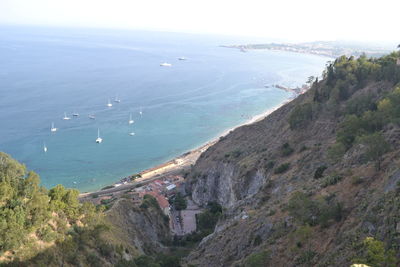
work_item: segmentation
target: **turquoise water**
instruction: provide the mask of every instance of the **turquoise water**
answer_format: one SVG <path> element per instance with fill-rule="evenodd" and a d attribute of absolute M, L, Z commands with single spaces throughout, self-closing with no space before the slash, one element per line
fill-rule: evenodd
<path fill-rule="evenodd" d="M 273 88 L 265 88 L 264 84 L 300 85 L 311 75 L 318 76 L 328 59 L 312 55 L 267 51 L 252 51 L 244 54 L 238 50 L 219 47 L 219 45 L 235 43 L 234 38 L 169 33 L 31 28 L 18 28 L 2 27 L 0 31 L 0 150 L 10 154 L 40 175 L 44 186 L 51 187 L 59 183 L 85 191 L 98 189 L 123 177 L 164 162 L 216 137 L 225 130 L 246 121 L 251 117 L 277 105 L 290 97 L 289 93 Z M 106 106 L 108 99 L 112 99 L 117 95 L 121 100 L 110 108 Z M 65 111 L 71 118 L 74 111 L 81 115 L 68 121 L 61 120 Z M 98 127 L 104 143 L 95 144 Z M 49 132 L 52 121 L 59 130 L 55 133 Z M 130 112 L 136 122 L 132 125 L 127 125 Z M 172 63 L 172 67 L 159 67 L 162 62 Z M 89 120 L 88 114 L 95 114 L 96 120 Z M 44 142 L 48 148 L 47 154 L 43 150 Z M 144 115 L 138 114 L 141 106 Z M 183 55 L 187 60 L 178 60 Z M 134 131 L 134 137 L 127 134 Z"/>

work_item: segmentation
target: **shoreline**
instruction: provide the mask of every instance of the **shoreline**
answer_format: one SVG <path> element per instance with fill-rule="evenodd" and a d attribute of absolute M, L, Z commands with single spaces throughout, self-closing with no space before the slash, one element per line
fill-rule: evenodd
<path fill-rule="evenodd" d="M 132 181 L 123 183 L 121 182 L 138 174 L 133 174 L 101 189 L 89 192 L 81 193 L 78 198 L 86 198 L 92 195 L 101 195 L 108 194 L 124 190 L 128 190 L 138 185 L 157 179 L 161 176 L 182 171 L 195 163 L 202 153 L 206 151 L 210 147 L 218 142 L 221 137 L 225 137 L 232 131 L 242 126 L 249 125 L 262 120 L 281 107 L 294 99 L 293 97 L 289 97 L 281 103 L 271 108 L 270 108 L 259 114 L 255 115 L 246 121 L 240 124 L 223 131 L 219 134 L 218 134 L 210 140 L 191 149 L 186 152 L 163 163 L 139 172 L 140 176 Z"/>

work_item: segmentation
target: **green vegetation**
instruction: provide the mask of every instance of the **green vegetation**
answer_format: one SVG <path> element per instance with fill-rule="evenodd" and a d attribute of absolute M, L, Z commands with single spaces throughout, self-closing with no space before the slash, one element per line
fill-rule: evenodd
<path fill-rule="evenodd" d="M 311 103 L 307 103 L 300 105 L 296 106 L 290 114 L 289 117 L 288 121 L 291 129 L 297 129 L 306 125 L 312 119 L 313 115 L 313 108 Z"/>
<path fill-rule="evenodd" d="M 314 175 L 314 179 L 318 179 L 323 177 L 323 174 L 324 172 L 327 168 L 327 166 L 323 165 L 319 167 L 318 167 L 315 172 Z"/>
<path fill-rule="evenodd" d="M 361 256 L 353 260 L 354 263 L 361 264 L 367 264 L 368 266 L 375 267 L 385 266 L 390 267 L 395 267 L 397 261 L 395 251 L 392 249 L 385 249 L 384 243 L 371 237 L 366 237 L 362 244 Z"/>
<path fill-rule="evenodd" d="M 370 82 L 381 81 L 387 81 L 396 84 L 400 81 L 400 70 L 396 65 L 396 61 L 399 56 L 400 52 L 394 52 L 386 56 L 378 58 L 367 58 L 364 54 L 358 58 L 342 56 L 336 59 L 333 63 L 329 64 L 323 74 L 325 82 L 322 87 L 315 90 L 314 97 L 314 101 L 321 103 L 328 101 L 334 104 L 347 99 L 358 89 L 362 88 Z"/>
<path fill-rule="evenodd" d="M 340 221 L 342 218 L 342 205 L 334 200 L 335 199 L 331 197 L 325 198 L 319 198 L 316 200 L 311 199 L 308 195 L 302 192 L 295 192 L 291 197 L 288 203 L 288 210 L 290 215 L 298 222 L 302 224 L 312 226 L 320 224 L 325 227 L 328 226 L 329 222 L 333 220 L 336 221 Z"/>
<path fill-rule="evenodd" d="M 368 160 L 376 162 L 376 167 L 379 171 L 382 157 L 385 153 L 389 151 L 389 145 L 380 133 L 384 126 L 389 123 L 396 123 L 400 121 L 400 87 L 397 87 L 383 98 L 379 100 L 371 93 L 358 95 L 347 102 L 344 109 L 340 112 L 340 108 L 337 103 L 345 101 L 359 89 L 371 82 L 384 81 L 390 82 L 397 85 L 400 81 L 400 68 L 396 65 L 396 61 L 400 54 L 399 52 L 395 52 L 380 58 L 367 58 L 365 55 L 358 58 L 341 56 L 332 63 L 328 65 L 324 73 L 324 82 L 314 88 L 314 102 L 319 103 L 327 102 L 330 107 L 335 107 L 334 112 L 345 116 L 338 129 L 336 139 L 336 144 L 329 149 L 328 155 L 331 160 L 336 161 L 340 159 L 344 154 L 348 150 L 356 143 L 362 143 L 368 147 L 364 157 Z M 297 125 L 289 120 L 290 126 Z M 292 114 L 295 118 L 301 115 Z M 376 145 L 380 142 L 382 146 Z"/>
<path fill-rule="evenodd" d="M 196 215 L 196 221 L 197 227 L 196 232 L 187 235 L 182 238 L 175 236 L 172 244 L 176 247 L 183 247 L 190 248 L 194 246 L 199 242 L 205 237 L 213 232 L 216 225 L 219 219 L 222 215 L 222 206 L 215 202 L 209 202 L 205 210 L 201 213 Z"/>
<path fill-rule="evenodd" d="M 337 184 L 338 182 L 342 180 L 343 177 L 340 175 L 336 173 L 333 173 L 328 176 L 324 178 L 321 184 L 322 187 L 324 188 L 328 186 Z"/>
<path fill-rule="evenodd" d="M 303 251 L 296 259 L 296 264 L 303 264 L 310 263 L 312 260 L 317 254 L 317 253 L 311 250 L 305 250 L 307 251 Z"/>
<path fill-rule="evenodd" d="M 142 255 L 132 260 L 128 260 L 122 259 L 116 264 L 116 267 L 170 267 L 181 267 L 179 257 L 175 256 L 162 254 L 158 254 L 157 256 L 153 257 L 145 255 Z"/>
<path fill-rule="evenodd" d="M 291 234 L 291 238 L 296 250 L 304 247 L 308 242 L 311 237 L 312 231 L 312 227 L 306 224 L 299 227 Z"/>
<path fill-rule="evenodd" d="M 160 209 L 160 207 L 156 199 L 156 198 L 151 195 L 147 194 L 146 193 L 143 197 L 142 204 L 141 202 L 140 208 L 145 209 L 149 209 L 147 208 L 152 207 L 156 209 Z"/>
<path fill-rule="evenodd" d="M 267 251 L 263 251 L 259 252 L 256 252 L 251 254 L 246 258 L 244 266 L 247 267 L 262 267 L 267 266 L 268 262 L 270 258 L 270 253 Z"/>
<path fill-rule="evenodd" d="M 176 210 L 183 210 L 187 208 L 187 200 L 183 197 L 181 193 L 177 193 L 173 200 L 173 204 Z"/>
<path fill-rule="evenodd" d="M 203 212 L 197 215 L 197 227 L 199 232 L 206 236 L 214 231 L 215 226 L 217 223 L 222 213 L 222 208 L 219 204 L 214 202 L 210 202 L 207 206 L 206 210 Z"/>
<path fill-rule="evenodd" d="M 0 255 L 4 256 L 6 261 L 14 261 L 9 265 L 25 266 L 24 261 L 29 260 L 29 264 L 41 266 L 49 265 L 53 266 L 65 263 L 73 265 L 91 265 L 96 264 L 103 265 L 105 258 L 110 259 L 118 257 L 115 246 L 104 239 L 103 235 L 108 231 L 108 227 L 103 220 L 103 207 L 97 207 L 87 202 L 81 204 L 78 200 L 79 191 L 72 189 L 67 189 L 60 185 L 53 188 L 48 191 L 39 185 L 39 176 L 33 172 L 28 172 L 25 167 L 4 153 L 0 152 Z M 50 243 L 55 244 L 48 249 L 41 249 L 37 244 Z"/>
<path fill-rule="evenodd" d="M 242 152 L 240 149 L 236 149 L 232 151 L 228 153 L 227 153 L 224 155 L 226 159 L 227 158 L 236 158 L 241 157 L 239 156 L 243 153 Z"/>
<path fill-rule="evenodd" d="M 282 164 L 275 169 L 274 172 L 276 174 L 280 174 L 286 172 L 290 167 L 290 163 L 285 163 L 283 164 Z"/>
<path fill-rule="evenodd" d="M 133 181 L 136 179 L 141 178 L 142 177 L 140 173 L 136 174 L 135 174 L 130 177 L 130 180 Z"/>
<path fill-rule="evenodd" d="M 294 151 L 294 150 L 290 145 L 289 143 L 284 143 L 281 148 L 282 157 L 283 156 L 285 157 L 291 155 Z"/>
<path fill-rule="evenodd" d="M 359 116 L 361 116 L 364 112 L 369 110 L 373 111 L 377 109 L 377 106 L 373 98 L 373 94 L 369 94 L 365 95 L 361 95 L 350 100 L 348 102 L 345 108 L 345 114 L 349 114 L 349 115 L 353 114 Z"/>
<path fill-rule="evenodd" d="M 376 162 L 376 170 L 380 170 L 382 158 L 383 155 L 390 150 L 390 145 L 380 133 L 376 133 L 362 136 L 359 138 L 359 142 L 367 146 L 366 152 L 365 155 L 367 160 L 374 161 Z"/>
<path fill-rule="evenodd" d="M 274 161 L 269 161 L 265 164 L 265 168 L 268 170 L 272 169 L 274 167 L 275 163 Z"/>

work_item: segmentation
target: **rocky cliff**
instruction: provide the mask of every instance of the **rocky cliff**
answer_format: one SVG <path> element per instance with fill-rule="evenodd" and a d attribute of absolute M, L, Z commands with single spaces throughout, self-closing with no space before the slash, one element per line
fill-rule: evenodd
<path fill-rule="evenodd" d="M 171 240 L 168 217 L 164 215 L 159 207 L 154 207 L 150 206 L 146 208 L 141 208 L 136 205 L 130 200 L 125 199 L 121 199 L 106 213 L 106 217 L 112 227 L 111 231 L 113 238 L 118 240 L 133 248 L 140 254 L 146 254 L 150 255 L 166 251 L 165 244 L 170 242 Z"/>

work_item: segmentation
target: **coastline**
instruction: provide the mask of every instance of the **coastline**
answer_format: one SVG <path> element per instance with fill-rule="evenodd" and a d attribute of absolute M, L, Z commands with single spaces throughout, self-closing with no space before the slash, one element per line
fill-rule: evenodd
<path fill-rule="evenodd" d="M 224 137 L 237 128 L 247 125 L 249 125 L 262 120 L 281 107 L 294 99 L 293 97 L 289 97 L 279 104 L 273 107 L 268 109 L 261 113 L 252 117 L 248 120 L 240 124 L 225 130 L 210 140 L 166 162 L 144 170 L 138 173 L 140 177 L 128 182 L 127 179 L 138 174 L 134 174 L 125 178 L 124 178 L 117 182 L 98 190 L 90 192 L 82 193 L 78 196 L 82 199 L 87 198 L 93 195 L 103 195 L 132 189 L 138 185 L 147 183 L 159 178 L 160 176 L 184 171 L 187 168 L 194 164 L 203 152 L 213 145 L 218 142 L 221 137 Z M 122 183 L 125 179 L 127 182 Z"/>

